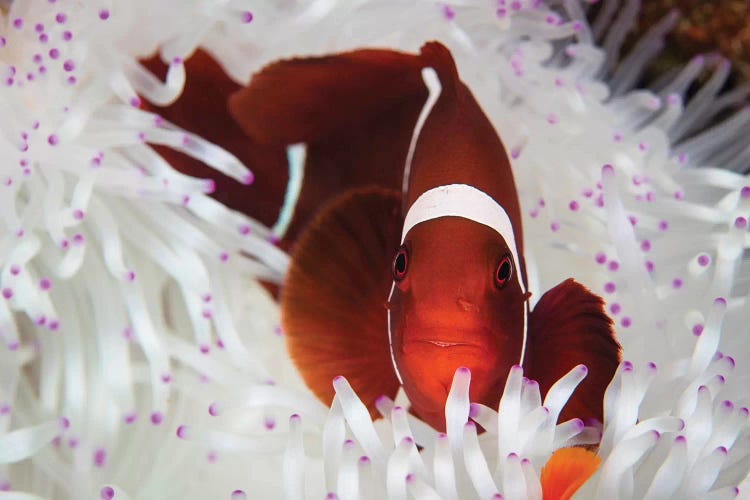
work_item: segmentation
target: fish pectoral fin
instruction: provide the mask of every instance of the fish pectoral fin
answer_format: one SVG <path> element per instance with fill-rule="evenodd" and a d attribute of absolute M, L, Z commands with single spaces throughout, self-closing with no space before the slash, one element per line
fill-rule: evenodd
<path fill-rule="evenodd" d="M 603 418 L 603 397 L 620 361 L 620 346 L 615 338 L 611 320 L 604 310 L 604 301 L 585 287 L 571 278 L 564 281 L 545 293 L 535 307 L 529 318 L 527 354 L 524 363 L 526 375 L 538 382 L 543 398 L 554 383 L 579 363 L 588 367 L 588 375 L 576 390 L 561 414 L 561 421 L 571 418 L 595 418 L 601 422 Z"/>
<path fill-rule="evenodd" d="M 377 415 L 374 402 L 381 394 L 394 398 L 399 386 L 391 361 L 387 325 L 387 311 L 383 306 L 391 286 L 391 262 L 400 242 L 400 191 L 372 187 L 348 191 L 324 206 L 301 235 L 292 250 L 290 268 L 281 293 L 281 319 L 288 349 L 292 359 L 309 388 L 326 404 L 330 404 L 334 395 L 332 379 L 343 374 L 373 415 Z"/>

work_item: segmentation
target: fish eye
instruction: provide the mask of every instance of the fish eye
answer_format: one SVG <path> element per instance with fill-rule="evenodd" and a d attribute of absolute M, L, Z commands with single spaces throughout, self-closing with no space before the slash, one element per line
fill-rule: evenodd
<path fill-rule="evenodd" d="M 402 245 L 398 250 L 395 256 L 393 261 L 392 268 L 393 276 L 395 281 L 400 281 L 404 279 L 406 275 L 408 268 L 408 252 L 406 246 Z"/>
<path fill-rule="evenodd" d="M 497 287 L 501 289 L 505 287 L 512 277 L 512 263 L 511 258 L 509 254 L 505 254 L 500 260 L 496 269 L 495 274 L 495 283 Z"/>

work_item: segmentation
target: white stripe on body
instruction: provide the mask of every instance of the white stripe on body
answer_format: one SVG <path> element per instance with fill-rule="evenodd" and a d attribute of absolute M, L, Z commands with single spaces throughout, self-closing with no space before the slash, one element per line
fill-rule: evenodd
<path fill-rule="evenodd" d="M 406 195 L 409 183 L 412 163 L 417 141 L 423 127 L 430 113 L 437 101 L 442 91 L 442 87 L 438 77 L 434 69 L 430 67 L 426 67 L 422 69 L 422 78 L 428 90 L 428 97 L 420 113 L 413 132 L 406 160 L 402 183 L 402 191 L 404 198 L 404 206 L 406 202 Z"/>

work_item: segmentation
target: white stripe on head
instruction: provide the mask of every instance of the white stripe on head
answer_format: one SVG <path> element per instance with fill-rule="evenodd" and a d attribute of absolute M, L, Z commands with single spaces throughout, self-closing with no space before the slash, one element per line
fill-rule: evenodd
<path fill-rule="evenodd" d="M 520 263 L 512 223 L 507 213 L 493 198 L 482 191 L 472 186 L 464 184 L 453 184 L 435 187 L 423 193 L 410 207 L 405 218 L 401 239 L 402 245 L 408 232 L 416 225 L 423 222 L 441 217 L 453 216 L 468 219 L 491 228 L 504 238 L 512 254 L 515 266 L 519 267 Z M 520 279 L 522 290 L 525 294 L 525 283 Z"/>
<path fill-rule="evenodd" d="M 463 184 L 451 184 L 433 188 L 421 194 L 408 210 L 404 223 L 401 239 L 402 245 L 410 229 L 421 223 L 441 217 L 461 217 L 486 226 L 494 230 L 504 239 L 512 254 L 515 269 L 522 292 L 526 294 L 526 286 L 519 268 L 520 262 L 512 224 L 507 213 L 493 198 L 482 191 L 472 186 Z M 527 339 L 527 307 L 524 306 L 523 344 L 519 364 L 523 365 Z"/>

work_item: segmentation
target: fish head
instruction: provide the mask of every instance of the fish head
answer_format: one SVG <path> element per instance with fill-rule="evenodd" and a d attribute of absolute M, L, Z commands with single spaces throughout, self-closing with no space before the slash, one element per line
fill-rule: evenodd
<path fill-rule="evenodd" d="M 393 286 L 388 305 L 389 317 L 389 331 L 393 361 L 414 412 L 437 429 L 444 427 L 444 407 L 456 368 L 465 367 L 471 369 L 472 379 L 470 389 L 470 400 L 496 406 L 509 368 L 521 361 L 525 327 L 526 294 L 521 282 L 521 271 L 510 247 L 501 234 L 486 226 L 462 217 L 441 217 L 415 225 L 409 230 L 395 254 L 392 266 Z"/>

